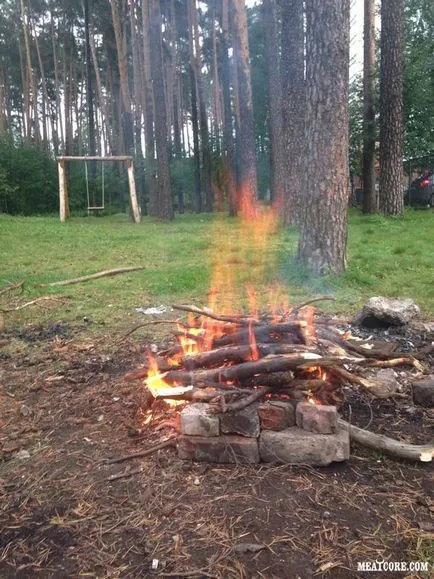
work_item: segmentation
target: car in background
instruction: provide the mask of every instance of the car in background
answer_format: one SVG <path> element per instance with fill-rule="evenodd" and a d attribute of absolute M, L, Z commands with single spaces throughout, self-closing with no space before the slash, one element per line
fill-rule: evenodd
<path fill-rule="evenodd" d="M 405 203 L 411 206 L 434 207 L 434 172 L 430 171 L 426 171 L 423 175 L 412 182 L 406 193 L 405 199 Z"/>

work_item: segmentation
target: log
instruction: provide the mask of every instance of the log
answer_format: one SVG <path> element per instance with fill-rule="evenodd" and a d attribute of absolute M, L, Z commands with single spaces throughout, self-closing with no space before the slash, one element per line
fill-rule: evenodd
<path fill-rule="evenodd" d="M 248 344 L 243 346 L 228 346 L 215 349 L 185 357 L 182 364 L 185 369 L 190 370 L 197 368 L 210 368 L 222 365 L 228 362 L 239 363 L 251 360 L 252 350 Z M 314 348 L 305 345 L 281 344 L 263 344 L 261 343 L 256 345 L 257 350 L 261 358 L 268 355 L 273 355 L 312 351 Z"/>
<path fill-rule="evenodd" d="M 410 460 L 414 460 L 422 462 L 431 462 L 434 457 L 434 442 L 426 445 L 414 445 L 399 441 L 395 439 L 368 431 L 353 425 L 339 418 L 338 423 L 340 427 L 350 432 L 350 438 L 362 445 L 377 450 L 382 451 L 392 456 Z"/>
<path fill-rule="evenodd" d="M 33 287 L 46 287 L 63 286 L 70 285 L 96 279 L 103 277 L 112 276 L 124 273 L 138 271 L 146 268 L 143 266 L 136 266 L 132 267 L 128 267 L 105 270 L 91 274 L 75 278 L 59 281 L 43 284 L 38 284 Z"/>
<path fill-rule="evenodd" d="M 264 396 L 272 391 L 272 387 L 264 387 L 253 391 L 252 393 L 247 396 L 245 396 L 234 402 L 222 406 L 219 412 L 217 404 L 212 410 L 213 413 L 217 413 L 236 412 L 241 410 L 252 404 Z"/>
<path fill-rule="evenodd" d="M 240 381 L 258 374 L 265 374 L 278 371 L 290 370 L 309 362 L 310 365 L 315 365 L 323 358 L 319 355 L 311 352 L 305 352 L 303 353 L 297 353 L 271 356 L 255 361 L 242 363 L 234 366 L 212 369 L 191 371 L 175 370 L 167 372 L 162 376 L 165 382 L 172 384 L 176 383 L 180 384 L 197 385 L 208 380 L 216 381 L 220 383 L 225 382 Z M 341 362 L 345 362 L 344 358 Z"/>
<path fill-rule="evenodd" d="M 299 329 L 307 327 L 307 322 L 301 320 L 297 321 L 273 324 L 259 325 L 255 326 L 251 329 L 245 328 L 241 330 L 214 340 L 213 343 L 213 348 L 231 345 L 249 344 L 251 340 L 251 335 L 253 332 L 256 343 L 277 342 L 282 342 L 285 334 L 293 340 L 299 340 L 299 342 L 304 343 L 304 334 L 300 335 Z"/>
<path fill-rule="evenodd" d="M 233 389 L 214 388 L 213 390 L 209 390 L 198 388 L 194 388 L 182 394 L 175 394 L 171 395 L 166 392 L 163 394 L 156 393 L 155 398 L 157 400 L 173 400 L 199 402 L 211 402 L 217 397 L 223 396 L 225 399 L 237 395 L 244 395 L 246 391 L 239 389 Z"/>

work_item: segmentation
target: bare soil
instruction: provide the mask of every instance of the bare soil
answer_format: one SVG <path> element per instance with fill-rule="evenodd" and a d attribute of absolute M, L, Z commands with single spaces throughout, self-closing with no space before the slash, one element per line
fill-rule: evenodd
<path fill-rule="evenodd" d="M 350 461 L 325 468 L 270 466 L 209 465 L 179 461 L 173 448 L 164 449 L 148 457 L 109 465 L 111 458 L 142 450 L 175 434 L 173 411 L 144 428 L 141 410 L 145 394 L 140 383 L 125 383 L 123 376 L 143 362 L 144 346 L 154 336 L 88 335 L 85 326 L 57 325 L 16 329 L 0 335 L 6 344 L 0 351 L 0 576 L 24 578 L 103 577 L 176 577 L 258 578 L 365 577 L 386 575 L 357 572 L 358 561 L 430 561 L 434 573 L 434 481 L 432 464 L 409 464 L 353 445 Z M 434 411 L 413 406 L 410 383 L 415 370 L 404 369 L 399 378 L 404 387 L 399 398 L 374 402 L 359 392 L 349 393 L 341 410 L 342 416 L 360 426 L 411 442 L 422 443 L 433 439 Z M 384 339 L 399 339 L 402 350 L 432 342 L 432 334 L 406 329 L 392 335 L 379 331 Z M 391 573 L 386 577 L 421 577 L 429 574 Z M 427 370 L 432 372 L 432 358 L 426 360 Z M 125 476 L 110 481 L 113 474 Z"/>

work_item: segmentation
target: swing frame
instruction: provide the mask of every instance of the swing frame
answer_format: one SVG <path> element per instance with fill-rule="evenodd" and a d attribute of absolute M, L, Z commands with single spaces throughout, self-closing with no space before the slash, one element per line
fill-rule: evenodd
<path fill-rule="evenodd" d="M 103 162 L 112 161 L 127 162 L 127 167 L 130 199 L 134 222 L 137 224 L 141 222 L 141 217 L 140 208 L 138 202 L 135 184 L 133 157 L 131 156 L 57 156 L 59 183 L 59 211 L 60 221 L 64 222 L 70 217 L 66 167 L 66 163 L 72 161 L 101 161 Z M 88 200 L 88 212 L 90 211 L 89 202 Z"/>

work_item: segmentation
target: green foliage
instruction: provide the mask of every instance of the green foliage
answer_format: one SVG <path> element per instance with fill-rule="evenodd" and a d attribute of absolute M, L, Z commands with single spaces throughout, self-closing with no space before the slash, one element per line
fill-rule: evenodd
<path fill-rule="evenodd" d="M 42 149 L 23 142 L 16 145 L 8 138 L 0 139 L 0 211 L 12 214 L 20 214 L 25 215 L 54 212 L 57 208 L 57 173 L 56 164 L 49 154 Z"/>

